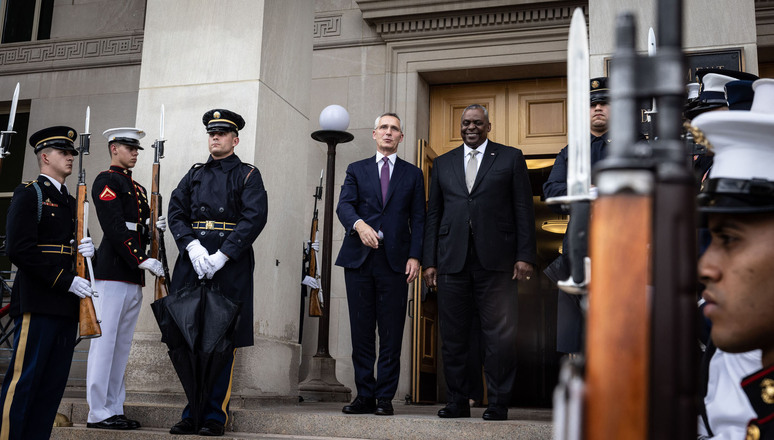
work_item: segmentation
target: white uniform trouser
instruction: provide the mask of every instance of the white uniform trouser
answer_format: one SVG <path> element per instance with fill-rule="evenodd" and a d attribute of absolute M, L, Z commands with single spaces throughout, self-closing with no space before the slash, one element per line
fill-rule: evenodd
<path fill-rule="evenodd" d="M 88 357 L 87 374 L 87 399 L 89 406 L 88 423 L 96 423 L 116 415 L 124 414 L 123 405 L 125 398 L 125 385 L 124 376 L 134 331 L 142 303 L 142 286 L 125 282 L 96 280 L 95 286 L 100 297 L 94 298 L 95 308 L 101 323 L 102 337 L 91 339 Z"/>

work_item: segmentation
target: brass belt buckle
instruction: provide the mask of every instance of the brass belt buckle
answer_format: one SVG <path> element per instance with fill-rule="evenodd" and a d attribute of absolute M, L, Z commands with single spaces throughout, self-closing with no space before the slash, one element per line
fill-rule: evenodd
<path fill-rule="evenodd" d="M 205 229 L 210 230 L 214 230 L 215 228 L 214 224 L 215 222 L 211 220 L 206 220 L 205 223 Z"/>

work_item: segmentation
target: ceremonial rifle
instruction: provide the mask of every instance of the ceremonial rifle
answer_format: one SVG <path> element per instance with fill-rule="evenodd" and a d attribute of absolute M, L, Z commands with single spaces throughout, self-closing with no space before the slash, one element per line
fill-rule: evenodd
<path fill-rule="evenodd" d="M 168 295 L 169 291 L 169 281 L 170 279 L 164 239 L 162 231 L 156 227 L 156 223 L 162 214 L 163 205 L 160 190 L 160 161 L 164 156 L 164 130 L 165 120 L 164 107 L 162 104 L 160 118 L 160 130 L 159 138 L 154 142 L 153 147 L 155 151 L 152 172 L 151 196 L 150 205 L 151 214 L 150 217 L 150 235 L 151 239 L 150 248 L 150 256 L 161 262 L 163 267 L 164 275 L 160 277 L 156 277 L 154 285 L 154 299 L 158 300 Z"/>
<path fill-rule="evenodd" d="M 76 238 L 76 247 L 87 234 L 86 230 L 88 223 L 88 203 L 85 171 L 83 165 L 84 156 L 89 155 L 90 141 L 89 125 L 91 108 L 87 107 L 85 126 L 85 132 L 81 134 L 79 152 L 79 167 L 77 201 L 77 219 Z M 102 333 L 91 296 L 80 299 L 79 320 L 79 340 L 100 337 Z M 76 253 L 76 275 L 86 279 L 87 262 L 90 266 L 90 260 L 83 257 L 80 253 Z M 92 274 L 90 281 L 93 289 L 95 280 Z"/>
<path fill-rule="evenodd" d="M 17 83 L 12 100 L 9 116 L 8 126 L 6 131 L 0 131 L 0 172 L 2 169 L 2 160 L 10 154 L 10 144 L 12 135 L 16 133 L 13 130 L 20 89 L 20 84 Z"/>
<path fill-rule="evenodd" d="M 611 143 L 609 156 L 597 164 L 595 173 L 598 195 L 591 208 L 589 251 L 591 263 L 585 363 L 565 363 L 555 397 L 570 396 L 570 405 L 560 406 L 562 426 L 555 425 L 556 438 L 611 439 L 684 439 L 696 436 L 695 373 L 697 366 L 695 316 L 695 283 L 696 279 L 694 190 L 691 172 L 685 160 L 686 148 L 680 137 L 684 89 L 684 58 L 681 48 L 682 1 L 662 0 L 657 5 L 659 51 L 649 57 L 638 56 L 635 50 L 635 19 L 630 13 L 618 16 L 616 28 L 617 47 L 610 70 L 611 98 Z M 639 103 L 653 98 L 658 105 L 659 117 L 655 143 L 637 142 L 641 118 Z M 568 421 L 581 421 L 581 426 L 567 426 Z"/>
<path fill-rule="evenodd" d="M 316 236 L 318 231 L 318 212 L 317 203 L 322 197 L 322 189 L 323 175 L 324 171 L 321 170 L 320 185 L 316 187 L 314 196 L 314 210 L 310 233 L 309 248 L 308 254 L 309 258 L 307 276 L 315 279 L 317 287 L 313 287 L 310 293 L 309 312 L 309 317 L 318 317 L 322 316 L 322 310 L 324 306 L 323 301 L 322 292 L 319 286 L 319 278 L 317 266 L 317 252 L 312 248 L 312 244 L 317 240 Z"/>
<path fill-rule="evenodd" d="M 657 7 L 658 51 L 650 57 L 640 56 L 635 51 L 635 20 L 633 14 L 621 14 L 616 23 L 616 48 L 611 67 L 611 145 L 609 157 L 597 163 L 596 180 L 599 194 L 592 208 L 589 249 L 592 261 L 587 336 L 586 380 L 583 437 L 587 439 L 677 439 L 694 438 L 696 434 L 695 383 L 696 360 L 695 297 L 696 266 L 695 243 L 695 205 L 692 175 L 685 158 L 685 144 L 680 140 L 684 92 L 684 56 L 682 50 L 682 0 L 658 0 Z M 659 113 L 655 142 L 637 142 L 640 119 L 639 102 L 654 97 Z"/>

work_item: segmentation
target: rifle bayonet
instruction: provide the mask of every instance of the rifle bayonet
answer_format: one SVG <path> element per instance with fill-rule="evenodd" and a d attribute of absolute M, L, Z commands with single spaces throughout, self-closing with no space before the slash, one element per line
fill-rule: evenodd
<path fill-rule="evenodd" d="M 18 82 L 13 95 L 7 130 L 0 132 L 0 160 L 10 155 L 10 148 L 11 136 L 16 133 L 13 130 L 20 89 L 20 85 Z"/>

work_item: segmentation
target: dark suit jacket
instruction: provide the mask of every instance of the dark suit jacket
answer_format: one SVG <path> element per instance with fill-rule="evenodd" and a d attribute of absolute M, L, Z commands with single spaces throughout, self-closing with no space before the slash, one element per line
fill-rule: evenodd
<path fill-rule="evenodd" d="M 366 159 L 352 163 L 347 168 L 345 180 L 342 186 L 337 211 L 338 216 L 345 229 L 345 237 L 335 264 L 347 268 L 356 268 L 360 267 L 372 249 L 362 244 L 358 234 L 353 228 L 355 222 L 360 218 L 376 231 L 382 230 L 384 237 L 384 246 L 390 266 L 394 272 L 404 273 L 408 258 L 422 259 L 423 230 L 425 218 L 425 196 L 422 172 L 419 168 L 399 158 L 396 159 L 387 194 L 387 203 L 383 206 L 378 167 L 375 156 Z"/>
<path fill-rule="evenodd" d="M 536 256 L 536 242 L 532 193 L 525 160 L 522 152 L 518 149 L 495 143 L 489 140 L 470 195 L 466 189 L 464 163 L 464 145 L 434 159 L 425 232 L 423 262 L 425 267 L 436 267 L 440 274 L 461 272 L 465 263 L 470 235 L 472 229 L 475 249 L 482 265 L 486 270 L 512 272 L 516 260 L 534 264 Z"/>

